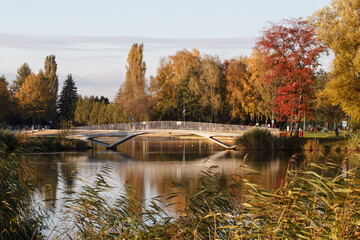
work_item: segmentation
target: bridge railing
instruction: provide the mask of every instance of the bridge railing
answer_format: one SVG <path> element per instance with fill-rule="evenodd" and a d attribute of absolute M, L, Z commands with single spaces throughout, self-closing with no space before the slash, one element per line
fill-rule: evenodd
<path fill-rule="evenodd" d="M 238 125 L 232 124 L 225 124 L 211 123 L 197 122 L 175 121 L 146 121 L 144 122 L 125 123 L 109 124 L 101 125 L 83 126 L 75 127 L 74 130 L 109 130 L 128 131 L 132 131 L 161 130 L 189 130 L 196 131 L 230 133 L 241 133 L 245 131 L 248 131 L 254 128 L 253 126 Z M 273 128 L 267 128 L 261 127 L 267 129 L 274 135 L 279 136 L 279 129 Z"/>

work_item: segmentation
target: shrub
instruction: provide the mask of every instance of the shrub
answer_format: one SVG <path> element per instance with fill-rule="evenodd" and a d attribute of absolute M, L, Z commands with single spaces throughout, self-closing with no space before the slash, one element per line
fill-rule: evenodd
<path fill-rule="evenodd" d="M 235 140 L 235 145 L 240 145 L 248 149 L 272 149 L 274 146 L 274 137 L 268 130 L 259 128 L 254 128 L 253 130 L 246 132 L 241 136 Z"/>

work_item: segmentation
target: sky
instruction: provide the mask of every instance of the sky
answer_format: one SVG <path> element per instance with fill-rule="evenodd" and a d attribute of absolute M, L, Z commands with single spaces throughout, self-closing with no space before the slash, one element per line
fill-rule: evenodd
<path fill-rule="evenodd" d="M 63 0 L 59 1 L 39 0 L 18 0 L 14 1 L 0 0 L 0 73 L 4 75 L 10 84 L 15 78 L 17 70 L 24 62 L 28 63 L 34 73 L 43 68 L 46 55 L 55 54 L 58 68 L 60 90 L 67 74 L 71 73 L 78 89 L 78 93 L 83 96 L 87 95 L 104 96 L 112 100 L 123 82 L 126 71 L 127 55 L 133 43 L 144 43 L 144 60 L 147 66 L 146 77 L 155 76 L 160 60 L 183 49 L 199 49 L 201 54 L 218 55 L 222 60 L 243 55 L 250 55 L 253 47 L 264 29 L 272 22 L 277 23 L 284 19 L 301 17 L 306 18 L 325 6 L 330 4 L 331 0 L 251 0 L 184 0 L 180 1 L 162 0 Z M 331 61 L 324 56 L 322 62 L 325 68 Z"/>

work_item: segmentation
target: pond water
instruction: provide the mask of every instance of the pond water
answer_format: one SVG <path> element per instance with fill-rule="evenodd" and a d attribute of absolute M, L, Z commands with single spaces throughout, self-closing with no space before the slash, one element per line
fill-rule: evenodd
<path fill-rule="evenodd" d="M 117 151 L 111 151 L 101 147 L 84 152 L 75 152 L 40 154 L 34 154 L 37 171 L 41 179 L 40 185 L 43 191 L 37 197 L 39 201 L 46 200 L 44 205 L 54 211 L 53 222 L 61 210 L 62 203 L 61 199 L 64 195 L 64 191 L 67 187 L 77 192 L 85 181 L 92 182 L 97 174 L 106 168 L 110 171 L 107 179 L 111 185 L 116 186 L 113 190 L 114 195 L 121 192 L 125 183 L 132 185 L 140 196 L 148 200 L 157 196 L 166 196 L 170 194 L 173 182 L 180 183 L 183 187 L 183 194 L 172 200 L 175 204 L 169 207 L 168 212 L 175 215 L 185 208 L 186 195 L 195 193 L 199 185 L 203 171 L 212 171 L 218 174 L 221 181 L 224 185 L 228 185 L 236 174 L 243 174 L 241 166 L 246 155 L 246 165 L 259 173 L 246 176 L 251 182 L 256 183 L 269 190 L 279 187 L 282 183 L 285 177 L 289 160 L 294 153 L 288 152 L 277 152 L 279 153 L 260 151 L 246 153 L 239 151 L 227 150 L 203 138 L 190 138 L 184 139 L 139 137 L 133 139 L 118 146 Z M 336 158 L 343 159 L 344 155 L 338 154 Z"/>

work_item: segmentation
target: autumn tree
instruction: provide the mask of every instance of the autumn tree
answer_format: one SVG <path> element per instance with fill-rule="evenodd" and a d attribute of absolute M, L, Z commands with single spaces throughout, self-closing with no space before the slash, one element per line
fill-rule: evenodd
<path fill-rule="evenodd" d="M 325 49 L 315 37 L 315 28 L 302 19 L 293 19 L 289 20 L 284 20 L 280 25 L 272 24 L 263 34 L 256 44 L 257 51 L 265 55 L 264 68 L 269 70 L 262 80 L 270 85 L 273 81 L 280 81 L 281 85 L 277 89 L 274 104 L 274 110 L 277 114 L 279 120 L 286 120 L 295 124 L 295 136 L 298 136 L 298 132 L 301 120 L 304 115 L 310 116 L 312 111 L 311 103 L 314 96 L 313 92 L 314 78 L 316 70 L 319 64 L 318 59 Z"/>
<path fill-rule="evenodd" d="M 357 0 L 331 0 L 331 6 L 327 6 L 317 12 L 313 15 L 311 20 L 315 24 L 318 37 L 323 41 L 326 46 L 332 50 L 334 54 L 334 58 L 332 63 L 331 80 L 327 86 L 330 98 L 334 104 L 339 104 L 347 115 L 351 115 L 352 119 L 359 123 L 360 121 L 360 46 L 359 44 L 360 34 L 359 30 L 360 26 L 360 2 Z"/>
<path fill-rule="evenodd" d="M 49 90 L 47 80 L 41 70 L 37 76 L 33 72 L 26 78 L 19 91 L 16 92 L 15 97 L 21 109 L 22 116 L 26 119 L 32 119 L 33 124 L 38 123 L 42 120 L 48 120 L 48 115 L 49 103 L 50 105 L 48 94 L 49 96 Z"/>
<path fill-rule="evenodd" d="M 26 78 L 31 74 L 31 70 L 28 64 L 26 63 L 24 63 L 21 67 L 17 69 L 17 71 L 16 80 L 14 80 L 10 88 L 13 93 L 15 93 L 20 90 L 21 87 Z"/>
<path fill-rule="evenodd" d="M 125 81 L 120 88 L 116 96 L 115 100 L 119 105 L 123 111 L 126 115 L 134 117 L 137 121 L 142 120 L 148 119 L 149 113 L 149 99 L 146 81 L 145 79 L 146 65 L 143 59 L 143 44 L 133 44 L 128 55 L 127 64 L 126 69 L 127 69 Z"/>
<path fill-rule="evenodd" d="M 199 77 L 191 78 L 190 77 L 189 88 L 193 93 L 193 94 L 199 98 L 199 103 L 201 107 L 202 117 L 205 121 L 213 122 L 220 113 L 222 108 L 221 104 L 222 98 L 220 92 L 222 77 L 221 63 L 218 57 L 214 57 L 207 55 L 202 59 L 199 71 Z"/>
<path fill-rule="evenodd" d="M 77 89 L 75 85 L 75 81 L 73 79 L 71 74 L 68 74 L 67 78 L 64 82 L 62 90 L 60 95 L 59 102 L 59 117 L 65 120 L 70 120 L 74 118 L 75 105 L 77 98 Z"/>
<path fill-rule="evenodd" d="M 247 111 L 250 115 L 251 118 L 256 116 L 261 119 L 264 119 L 266 123 L 268 119 L 271 119 L 272 126 L 273 128 L 275 117 L 273 110 L 276 90 L 279 86 L 279 82 L 275 80 L 268 84 L 264 84 L 263 78 L 264 78 L 269 70 L 264 69 L 265 56 L 260 53 L 254 50 L 253 52 L 248 60 L 248 69 L 251 74 L 249 81 L 248 88 L 254 93 L 249 95 L 250 99 L 247 101 L 251 103 L 247 105 Z"/>
<path fill-rule="evenodd" d="M 0 78 L 0 121 L 4 121 L 9 114 L 10 113 L 11 105 L 11 94 L 9 90 L 8 89 L 8 83 L 4 75 L 3 74 Z"/>
<path fill-rule="evenodd" d="M 198 81 L 200 77 L 200 70 L 201 63 L 198 51 L 194 49 L 192 52 L 185 50 L 179 51 L 174 55 L 168 57 L 161 60 L 156 76 L 151 81 L 151 87 L 156 103 L 157 103 L 156 108 L 160 119 L 165 120 L 183 120 L 185 116 L 187 120 L 199 120 L 200 116 L 199 108 L 201 107 L 199 104 L 198 97 L 194 96 L 194 91 L 191 91 L 189 86 L 190 78 L 192 82 Z"/>
<path fill-rule="evenodd" d="M 44 65 L 44 74 L 49 90 L 49 107 L 48 112 L 50 121 L 56 121 L 57 111 L 58 89 L 58 77 L 56 71 L 57 73 L 57 64 L 55 60 L 55 55 L 49 55 L 48 57 L 47 55 Z"/>
<path fill-rule="evenodd" d="M 249 80 L 252 74 L 248 71 L 248 67 L 247 63 L 248 59 L 245 57 L 241 57 L 239 58 L 233 58 L 229 60 L 226 71 L 227 87 L 227 99 L 229 103 L 230 107 L 231 118 L 234 119 L 238 118 L 244 120 L 247 118 L 248 113 L 248 106 L 249 102 L 247 98 L 248 94 Z"/>
<path fill-rule="evenodd" d="M 315 117 L 317 121 L 326 123 L 326 126 L 329 130 L 329 125 L 332 124 L 337 136 L 339 134 L 338 129 L 339 125 L 341 124 L 341 120 L 344 118 L 345 114 L 342 109 L 340 105 L 334 104 L 330 101 L 331 98 L 329 90 L 326 86 L 330 81 L 331 75 L 323 70 L 320 70 L 317 74 L 316 78 L 315 93 L 316 97 L 315 102 Z"/>

